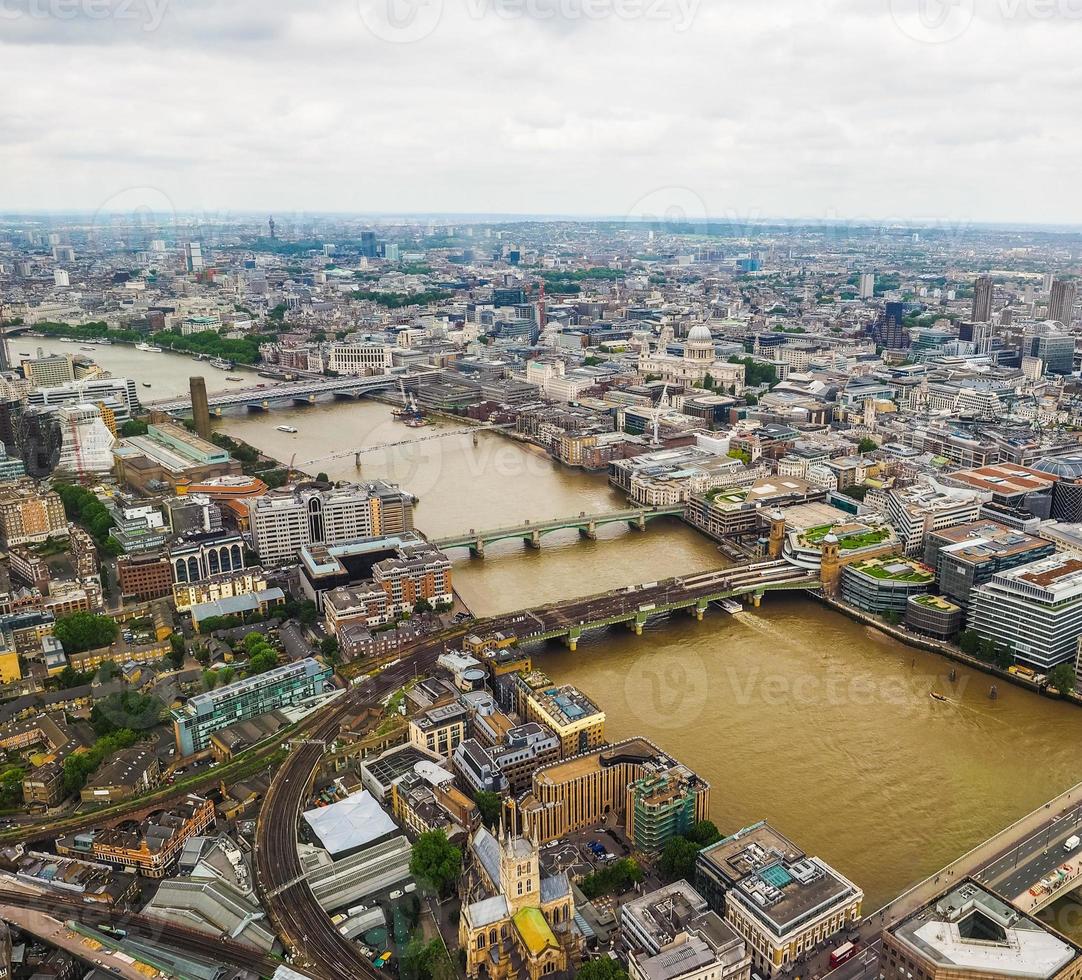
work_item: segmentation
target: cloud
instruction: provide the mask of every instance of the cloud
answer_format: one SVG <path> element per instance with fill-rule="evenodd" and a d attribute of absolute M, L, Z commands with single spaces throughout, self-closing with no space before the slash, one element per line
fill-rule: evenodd
<path fill-rule="evenodd" d="M 1078 114 L 1080 17 L 1035 15 L 1053 0 L 976 0 L 972 21 L 952 40 L 916 36 L 898 7 L 917 0 L 369 0 L 11 0 L 0 0 L 0 145 L 6 149 L 0 208 L 96 208 L 131 187 L 158 187 L 179 210 L 238 211 L 496 212 L 623 215 L 637 203 L 682 187 L 714 215 L 925 218 L 1076 223 L 1082 220 L 1082 190 L 1066 178 L 1082 164 L 1082 134 L 1071 124 Z"/>

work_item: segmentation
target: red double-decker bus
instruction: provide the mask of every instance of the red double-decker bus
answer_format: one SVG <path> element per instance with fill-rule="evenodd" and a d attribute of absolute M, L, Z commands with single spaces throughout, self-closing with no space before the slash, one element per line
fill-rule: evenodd
<path fill-rule="evenodd" d="M 852 942 L 846 942 L 834 950 L 830 956 L 830 964 L 831 968 L 835 968 L 848 960 L 854 956 L 858 950 L 857 945 Z"/>

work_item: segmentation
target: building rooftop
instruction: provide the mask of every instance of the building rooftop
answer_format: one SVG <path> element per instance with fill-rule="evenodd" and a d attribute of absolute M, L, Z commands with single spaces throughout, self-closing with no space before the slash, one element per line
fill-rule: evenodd
<path fill-rule="evenodd" d="M 763 821 L 705 848 L 700 853 L 699 860 L 729 885 L 729 900 L 737 900 L 775 936 L 783 937 L 812 918 L 839 906 L 858 900 L 863 895 L 857 887 L 818 858 L 810 857 Z"/>
<path fill-rule="evenodd" d="M 977 563 L 989 560 L 1002 559 L 1035 550 L 1048 548 L 1048 542 L 1016 530 L 994 521 L 979 521 L 940 530 L 931 534 L 934 540 L 948 542 L 942 546 L 941 551 L 960 561 Z"/>
<path fill-rule="evenodd" d="M 1047 603 L 1051 603 L 1077 599 L 1082 595 L 1082 559 L 1070 553 L 1059 553 L 1050 557 L 996 573 L 990 584 L 1019 591 Z"/>
<path fill-rule="evenodd" d="M 1040 979 L 1054 977 L 1081 954 L 1079 948 L 1038 921 L 1009 905 L 974 881 L 966 880 L 890 929 L 889 933 L 901 946 L 942 967 L 960 973 Z"/>
<path fill-rule="evenodd" d="M 879 558 L 871 558 L 851 564 L 848 568 L 877 579 L 916 584 L 924 584 L 934 581 L 934 572 L 919 561 L 901 556 L 887 556 Z"/>
<path fill-rule="evenodd" d="M 1004 463 L 950 473 L 950 479 L 964 484 L 970 487 L 1002 497 L 1012 497 L 1050 489 L 1055 481 L 1049 473 L 1016 464 Z"/>
<path fill-rule="evenodd" d="M 313 834 L 332 858 L 360 849 L 398 831 L 397 826 L 372 795 L 364 790 L 337 803 L 304 812 L 303 818 Z"/>

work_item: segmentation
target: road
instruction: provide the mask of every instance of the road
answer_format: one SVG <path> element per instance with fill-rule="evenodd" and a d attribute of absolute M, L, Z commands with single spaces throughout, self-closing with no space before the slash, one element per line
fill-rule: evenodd
<path fill-rule="evenodd" d="M 913 912 L 955 882 L 971 876 L 1010 902 L 1023 897 L 1029 887 L 1068 861 L 1076 867 L 1082 858 L 1082 848 L 1070 855 L 1063 850 L 1064 840 L 1076 833 L 1082 835 L 1082 789 L 1082 785 L 1072 788 L 1053 801 L 1023 817 L 1013 825 L 900 896 L 888 905 L 865 918 L 858 930 L 862 948 L 860 955 L 832 971 L 829 966 L 829 953 L 845 939 L 839 935 L 793 969 L 796 975 L 834 980 L 860 980 L 869 973 L 868 960 L 875 959 L 877 967 L 883 929 Z M 1030 905 L 1015 903 L 1022 911 L 1029 911 L 1040 902 L 1039 897 Z"/>

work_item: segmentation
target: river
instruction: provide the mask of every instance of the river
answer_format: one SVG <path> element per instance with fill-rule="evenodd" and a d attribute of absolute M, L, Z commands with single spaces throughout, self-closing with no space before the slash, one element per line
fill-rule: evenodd
<path fill-rule="evenodd" d="M 189 377 L 201 376 L 206 379 L 208 392 L 222 391 L 232 387 L 241 388 L 258 382 L 254 369 L 239 367 L 231 371 L 223 371 L 213 367 L 206 361 L 195 361 L 191 355 L 165 351 L 158 353 L 137 350 L 133 345 L 117 344 L 106 346 L 87 343 L 68 343 L 52 338 L 17 336 L 8 341 L 13 358 L 25 352 L 35 356 L 39 347 L 47 353 L 84 355 L 91 358 L 115 377 L 134 378 L 139 384 L 140 400 L 151 401 L 187 395 L 189 390 Z M 243 383 L 227 382 L 226 375 L 244 378 Z M 143 382 L 151 384 L 149 390 L 143 386 Z"/>
<path fill-rule="evenodd" d="M 763 818 L 859 883 L 871 910 L 1082 778 L 1082 711 L 1000 682 L 998 701 L 988 699 L 989 677 L 960 668 L 950 682 L 951 663 L 893 641 L 803 597 L 767 596 L 761 608 L 731 616 L 712 610 L 701 625 L 688 616 L 650 625 L 641 639 L 622 629 L 587 636 L 574 654 L 555 644 L 538 651 L 537 663 L 558 681 L 575 683 L 603 706 L 611 739 L 646 734 L 712 783 L 711 816 L 724 832 Z M 452 423 L 413 430 L 394 421 L 387 406 L 372 402 L 347 402 L 223 417 L 216 426 L 282 459 L 338 479 L 387 477 L 419 496 L 416 524 L 431 536 L 625 506 L 602 477 L 574 472 L 494 433 L 428 437 L 462 427 Z M 614 527 L 601 530 L 598 542 L 581 542 L 574 531 L 546 536 L 539 552 L 512 541 L 490 547 L 482 561 L 461 556 L 455 567 L 456 588 L 476 614 L 484 615 L 717 566 L 724 562 L 712 544 L 679 523 L 659 522 L 643 532 Z M 102 349 L 101 363 L 115 372 L 121 356 L 161 391 L 201 366 L 187 359 L 179 373 L 172 358 L 113 347 Z M 1046 916 L 1071 934 L 1081 934 L 1082 906 L 1062 904 Z M 353 450 L 405 440 L 412 444 L 363 454 L 357 473 Z M 928 698 L 933 688 L 951 697 L 950 704 Z M 295 436 L 275 430 L 285 422 L 299 429 Z"/>

